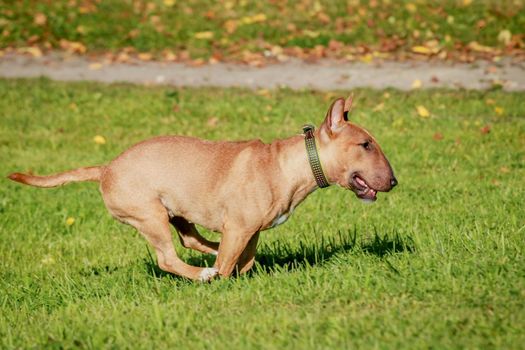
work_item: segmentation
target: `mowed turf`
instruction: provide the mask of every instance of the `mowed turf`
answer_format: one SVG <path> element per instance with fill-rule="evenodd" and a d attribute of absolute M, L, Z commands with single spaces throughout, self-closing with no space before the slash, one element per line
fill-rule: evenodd
<path fill-rule="evenodd" d="M 362 204 L 352 193 L 336 187 L 316 191 L 298 208 L 287 223 L 262 234 L 257 255 L 258 264 L 249 275 L 205 284 L 194 283 L 162 273 L 156 266 L 153 252 L 135 230 L 112 219 L 104 207 L 95 183 L 78 183 L 55 189 L 36 189 L 0 179 L 0 348 L 179 348 L 238 349 L 261 348 L 325 349 L 344 348 L 521 348 L 525 342 L 525 214 L 524 210 L 525 114 L 524 93 L 448 91 L 420 91 L 408 92 L 356 90 L 353 121 L 368 128 L 376 136 L 394 167 L 400 185 L 371 205 Z M 44 80 L 0 80 L 0 154 L 1 174 L 26 170 L 42 175 L 80 166 L 104 164 L 134 143 L 154 135 L 169 134 L 192 135 L 215 140 L 261 138 L 266 141 L 299 133 L 304 122 L 320 123 L 332 98 L 346 94 L 282 90 L 257 92 L 237 89 L 180 89 L 85 83 L 57 83 Z M 183 249 L 174 235 L 179 254 L 188 262 L 202 266 L 212 264 L 214 259 Z M 416 106 L 426 107 L 430 117 L 419 116 Z M 93 142 L 96 135 L 103 136 L 106 144 Z M 206 236 L 218 240 L 221 236 L 202 230 Z M 176 168 L 192 164 L 168 164 Z"/>

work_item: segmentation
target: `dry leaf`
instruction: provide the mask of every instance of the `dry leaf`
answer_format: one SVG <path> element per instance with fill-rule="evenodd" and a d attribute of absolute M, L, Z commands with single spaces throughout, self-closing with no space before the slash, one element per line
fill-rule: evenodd
<path fill-rule="evenodd" d="M 41 57 L 43 54 L 40 48 L 39 48 L 35 46 L 31 47 L 21 48 L 19 51 L 23 53 L 27 53 L 33 56 L 34 57 Z"/>
<path fill-rule="evenodd" d="M 501 171 L 499 172 L 506 174 L 506 173 L 510 173 L 510 169 L 508 167 L 504 166 L 502 166 L 499 170 Z"/>
<path fill-rule="evenodd" d="M 97 63 L 92 63 L 88 66 L 90 70 L 98 70 L 102 68 L 103 66 L 103 64 L 101 63 L 95 62 Z"/>
<path fill-rule="evenodd" d="M 501 30 L 497 38 L 499 42 L 505 45 L 507 45 L 511 42 L 512 36 L 511 32 L 508 30 Z"/>
<path fill-rule="evenodd" d="M 417 79 L 413 81 L 411 87 L 413 89 L 417 89 L 421 88 L 422 84 L 421 80 Z"/>
<path fill-rule="evenodd" d="M 93 140 L 96 144 L 100 144 L 101 145 L 106 143 L 106 139 L 102 136 L 100 135 L 96 135 L 93 139 Z"/>
<path fill-rule="evenodd" d="M 490 133 L 491 129 L 491 126 L 489 125 L 485 125 L 485 126 L 480 129 L 480 130 L 482 134 L 486 134 Z"/>
<path fill-rule="evenodd" d="M 415 4 L 411 3 L 407 3 L 405 6 L 406 10 L 411 13 L 415 13 L 417 10 L 417 6 Z"/>
<path fill-rule="evenodd" d="M 430 112 L 423 106 L 421 105 L 419 105 L 416 107 L 418 115 L 423 118 L 428 118 L 430 116 Z"/>
<path fill-rule="evenodd" d="M 380 111 L 384 109 L 384 103 L 382 102 L 380 103 L 373 108 L 373 111 L 378 112 L 376 111 Z"/>
<path fill-rule="evenodd" d="M 139 60 L 146 61 L 150 61 L 153 57 L 151 53 L 139 53 L 137 56 Z"/>
<path fill-rule="evenodd" d="M 35 25 L 41 26 L 45 25 L 47 22 L 47 18 L 45 14 L 41 13 L 36 13 L 33 20 Z"/>
<path fill-rule="evenodd" d="M 211 31 L 204 31 L 202 32 L 198 32 L 194 34 L 194 37 L 197 39 L 202 40 L 206 40 L 211 39 L 214 37 L 214 33 Z"/>
<path fill-rule="evenodd" d="M 443 139 L 443 134 L 439 132 L 437 132 L 433 135 L 433 139 L 437 141 L 439 141 Z"/>
<path fill-rule="evenodd" d="M 208 127 L 215 128 L 217 125 L 219 121 L 220 120 L 216 117 L 212 117 L 208 119 L 207 123 L 206 123 Z"/>
<path fill-rule="evenodd" d="M 236 31 L 237 27 L 237 22 L 234 20 L 228 20 L 223 24 L 224 28 L 228 34 L 231 34 Z"/>
<path fill-rule="evenodd" d="M 431 55 L 436 52 L 433 51 L 433 50 L 427 47 L 423 46 L 414 46 L 413 48 L 412 46 L 412 51 L 415 53 L 426 55 Z"/>
<path fill-rule="evenodd" d="M 489 53 L 493 53 L 495 50 L 493 48 L 479 44 L 477 41 L 473 41 L 468 44 L 468 48 L 474 51 L 478 52 Z"/>
<path fill-rule="evenodd" d="M 177 0 L 163 0 L 163 4 L 167 7 L 173 7 L 175 5 L 176 1 Z"/>

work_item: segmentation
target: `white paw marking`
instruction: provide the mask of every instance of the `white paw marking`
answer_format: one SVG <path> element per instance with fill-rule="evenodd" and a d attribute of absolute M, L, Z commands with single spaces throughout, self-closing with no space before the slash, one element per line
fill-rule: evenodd
<path fill-rule="evenodd" d="M 204 282 L 206 282 L 210 280 L 218 274 L 218 269 L 214 267 L 210 267 L 212 268 L 204 268 L 201 272 L 199 276 L 199 281 Z"/>
<path fill-rule="evenodd" d="M 211 254 L 217 256 L 218 255 L 218 251 L 215 251 L 211 252 Z"/>

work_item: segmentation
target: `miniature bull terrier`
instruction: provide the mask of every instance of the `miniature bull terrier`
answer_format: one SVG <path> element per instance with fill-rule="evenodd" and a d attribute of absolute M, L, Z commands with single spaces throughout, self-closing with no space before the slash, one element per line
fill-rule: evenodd
<path fill-rule="evenodd" d="M 335 184 L 350 190 L 363 200 L 374 201 L 378 192 L 389 192 L 397 183 L 392 169 L 375 138 L 364 129 L 347 120 L 352 101 L 351 97 L 346 100 L 341 97 L 332 103 L 323 122 L 317 130 L 307 125 L 301 134 L 267 144 L 257 140 L 237 142 L 204 140 L 186 136 L 160 136 L 138 143 L 121 154 L 107 165 L 81 168 L 49 176 L 39 176 L 17 173 L 10 174 L 9 179 L 25 184 L 40 187 L 53 187 L 76 181 L 95 181 L 100 183 L 100 190 L 107 209 L 117 219 L 136 228 L 155 249 L 159 266 L 162 270 L 194 280 L 207 281 L 218 275 L 224 277 L 230 276 L 236 269 L 240 274 L 248 271 L 254 263 L 256 248 L 260 232 L 284 223 L 298 205 L 316 189 Z M 184 247 L 217 256 L 214 266 L 206 268 L 192 266 L 182 261 L 177 255 L 173 244 L 170 224 L 174 226 Z M 195 223 L 222 234 L 220 243 L 209 241 L 198 233 Z"/>

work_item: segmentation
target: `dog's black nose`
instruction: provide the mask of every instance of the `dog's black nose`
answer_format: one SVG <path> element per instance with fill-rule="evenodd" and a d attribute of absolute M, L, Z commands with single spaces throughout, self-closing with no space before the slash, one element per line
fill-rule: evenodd
<path fill-rule="evenodd" d="M 390 180 L 391 187 L 395 187 L 398 183 L 397 179 L 394 177 Z"/>

